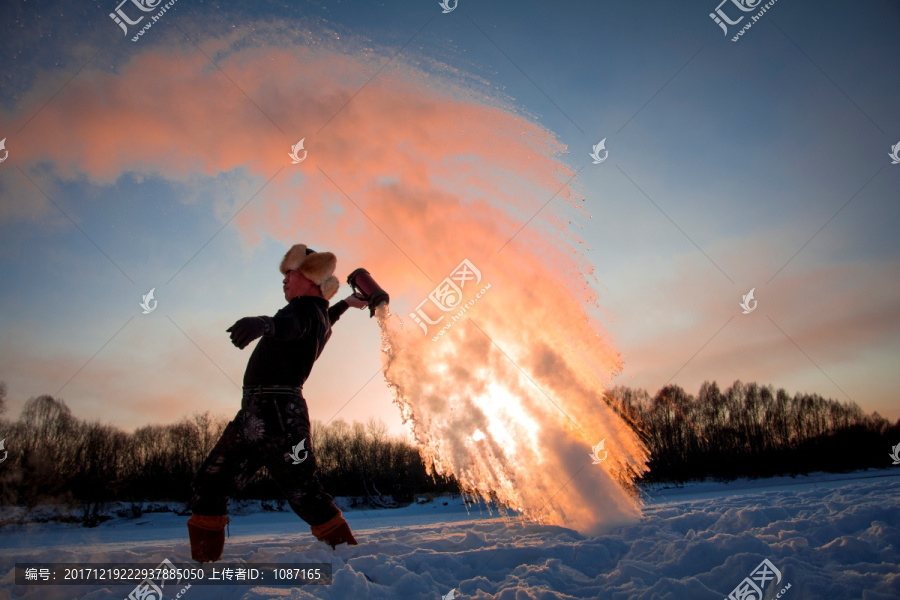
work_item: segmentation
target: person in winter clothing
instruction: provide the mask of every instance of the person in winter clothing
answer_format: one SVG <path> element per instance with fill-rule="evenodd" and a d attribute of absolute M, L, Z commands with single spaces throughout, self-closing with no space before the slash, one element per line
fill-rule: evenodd
<path fill-rule="evenodd" d="M 331 325 L 351 306 L 363 309 L 367 302 L 353 295 L 329 308 L 328 302 L 338 290 L 339 283 L 334 274 L 337 259 L 331 252 L 317 252 L 298 243 L 287 252 L 280 266 L 287 305 L 271 316 L 244 317 L 227 329 L 235 346 L 242 349 L 256 339 L 261 338 L 251 355 L 244 376 L 241 409 L 227 427 L 200 469 L 193 484 L 194 494 L 189 505 L 193 515 L 187 522 L 193 559 L 199 562 L 212 562 L 222 558 L 228 499 L 242 489 L 260 467 L 265 466 L 287 498 L 288 503 L 297 515 L 309 524 L 313 535 L 334 547 L 342 543 L 357 544 L 346 520 L 318 479 L 316 460 L 311 443 L 308 409 L 300 390 L 331 335 Z"/>

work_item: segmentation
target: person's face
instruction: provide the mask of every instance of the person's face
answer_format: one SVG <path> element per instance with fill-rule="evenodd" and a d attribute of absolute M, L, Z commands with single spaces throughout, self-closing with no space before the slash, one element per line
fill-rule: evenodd
<path fill-rule="evenodd" d="M 314 283 L 299 272 L 295 270 L 288 270 L 285 274 L 283 281 L 283 288 L 286 300 L 289 301 L 299 296 L 312 295 L 317 295 L 318 288 Z"/>

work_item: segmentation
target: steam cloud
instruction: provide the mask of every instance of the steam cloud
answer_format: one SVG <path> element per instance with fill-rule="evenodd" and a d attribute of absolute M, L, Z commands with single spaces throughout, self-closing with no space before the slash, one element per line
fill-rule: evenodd
<path fill-rule="evenodd" d="M 503 98 L 482 94 L 441 67 L 417 68 L 396 59 L 369 81 L 394 52 L 356 51 L 311 42 L 308 33 L 303 44 L 291 36 L 262 50 L 237 37 L 205 40 L 221 71 L 189 46 L 164 52 L 148 50 L 112 72 L 85 70 L 29 124 L 15 157 L 24 164 L 51 163 L 59 179 L 86 177 L 105 186 L 126 173 L 159 175 L 189 185 L 201 174 L 245 173 L 249 179 L 269 183 L 235 220 L 249 244 L 266 234 L 289 245 L 298 241 L 337 252 L 343 268 L 364 265 L 391 294 L 395 316 L 384 319 L 386 378 L 424 456 L 441 473 L 454 473 L 469 490 L 522 510 L 526 516 L 588 532 L 624 523 L 639 515 L 639 505 L 628 487 L 634 476 L 644 471 L 648 452 L 626 424 L 602 400 L 604 387 L 622 366 L 617 350 L 584 308 L 598 301 L 590 285 L 591 267 L 584 261 L 570 223 L 589 218 L 568 183 L 574 174 L 559 158 L 566 151 L 551 132 L 515 112 Z M 465 258 L 481 271 L 481 284 L 463 289 L 464 303 L 488 283 L 492 287 L 437 341 L 431 340 L 445 320 L 425 334 L 408 315 Z M 289 165 L 288 150 L 302 137 L 309 156 L 301 165 Z M 601 465 L 591 465 L 590 448 L 603 438 L 610 455 Z M 251 28 L 260 39 L 276 40 L 283 28 L 261 24 Z"/>

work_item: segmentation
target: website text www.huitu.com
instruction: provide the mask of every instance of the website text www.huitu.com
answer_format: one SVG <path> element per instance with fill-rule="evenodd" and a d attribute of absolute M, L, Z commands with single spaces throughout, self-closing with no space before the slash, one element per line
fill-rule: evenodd
<path fill-rule="evenodd" d="M 769 0 L 756 15 L 750 16 L 751 20 L 739 30 L 735 36 L 731 38 L 731 42 L 737 42 L 743 34 L 753 26 L 762 16 L 770 8 L 775 4 L 777 0 Z"/>

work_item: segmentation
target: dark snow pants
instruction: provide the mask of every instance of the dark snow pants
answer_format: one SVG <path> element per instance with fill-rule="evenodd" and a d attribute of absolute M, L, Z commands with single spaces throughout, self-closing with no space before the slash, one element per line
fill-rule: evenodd
<path fill-rule="evenodd" d="M 193 513 L 210 516 L 219 516 L 227 514 L 227 501 L 246 485 L 260 467 L 265 466 L 283 493 L 294 512 L 310 525 L 321 525 L 339 513 L 331 496 L 324 491 L 317 475 L 317 463 L 311 446 L 308 407 L 298 388 L 260 388 L 245 388 L 241 409 L 227 427 L 200 469 L 193 484 L 194 495 L 189 505 Z"/>

